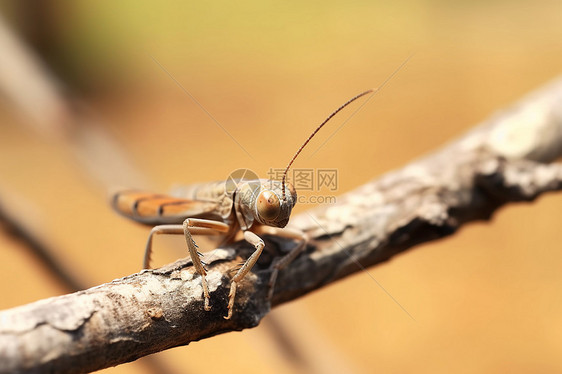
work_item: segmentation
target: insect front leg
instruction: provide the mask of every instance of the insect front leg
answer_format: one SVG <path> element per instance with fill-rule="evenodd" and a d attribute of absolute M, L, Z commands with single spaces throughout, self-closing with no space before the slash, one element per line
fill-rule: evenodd
<path fill-rule="evenodd" d="M 184 234 L 191 259 L 196 272 L 200 274 L 202 281 L 202 285 L 204 297 L 204 307 L 208 312 L 210 309 L 209 301 L 210 297 L 207 282 L 205 277 L 206 271 L 200 259 L 201 253 L 197 250 L 197 246 L 191 235 L 216 235 L 228 232 L 230 226 L 222 222 L 200 219 L 187 218 L 182 225 L 177 224 L 169 225 L 162 225 L 154 227 L 151 231 L 147 244 L 144 259 L 143 268 L 149 268 L 150 257 L 152 250 L 152 245 L 153 235 L 158 234 Z"/>
<path fill-rule="evenodd" d="M 269 282 L 269 287 L 268 298 L 272 299 L 275 283 L 279 272 L 293 261 L 306 247 L 308 239 L 302 231 L 289 228 L 281 228 L 266 226 L 259 226 L 255 229 L 261 234 L 266 234 L 295 240 L 299 242 L 297 246 L 284 256 L 275 260 L 272 266 L 273 270 Z"/>
<path fill-rule="evenodd" d="M 230 291 L 229 293 L 228 314 L 223 318 L 228 319 L 232 317 L 237 285 L 253 267 L 257 261 L 262 252 L 265 245 L 264 241 L 260 237 L 254 233 L 250 231 L 244 231 L 244 237 L 246 241 L 253 245 L 256 249 L 237 272 L 233 278 L 232 278 Z"/>

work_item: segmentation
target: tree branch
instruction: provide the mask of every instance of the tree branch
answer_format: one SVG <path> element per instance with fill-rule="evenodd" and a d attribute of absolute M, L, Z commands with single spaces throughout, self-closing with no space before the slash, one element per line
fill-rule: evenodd
<path fill-rule="evenodd" d="M 417 244 L 450 235 L 465 222 L 489 218 L 494 211 L 508 202 L 529 201 L 545 192 L 560 189 L 562 184 L 562 166 L 551 161 L 562 155 L 562 80 L 560 79 L 510 109 L 498 114 L 459 139 L 430 155 L 372 181 L 338 198 L 337 204 L 317 208 L 293 218 L 291 225 L 304 231 L 311 239 L 306 251 L 279 275 L 271 303 L 266 299 L 271 260 L 278 254 L 295 245 L 292 241 L 274 237 L 266 237 L 268 253 L 264 253 L 252 273 L 239 285 L 233 320 L 225 320 L 229 282 L 228 271 L 252 250 L 243 241 L 218 249 L 207 256 L 212 311 L 204 312 L 200 278 L 194 272 L 189 260 L 183 259 L 159 269 L 144 271 L 87 290 L 48 299 L 0 312 L 0 372 L 86 372 L 134 360 L 145 355 L 222 333 L 256 326 L 271 307 L 296 298 L 345 276 L 386 260 Z"/>

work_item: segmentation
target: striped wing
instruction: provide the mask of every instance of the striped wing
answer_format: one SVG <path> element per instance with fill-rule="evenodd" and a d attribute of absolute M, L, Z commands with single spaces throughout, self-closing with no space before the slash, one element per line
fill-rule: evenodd
<path fill-rule="evenodd" d="M 185 199 L 162 194 L 158 194 L 141 191 L 131 190 L 126 190 L 114 194 L 112 198 L 112 206 L 117 212 L 126 217 L 141 223 L 149 225 L 182 223 L 187 218 L 202 218 L 222 221 L 222 217 L 218 213 L 219 203 L 215 201 L 206 201 Z"/>

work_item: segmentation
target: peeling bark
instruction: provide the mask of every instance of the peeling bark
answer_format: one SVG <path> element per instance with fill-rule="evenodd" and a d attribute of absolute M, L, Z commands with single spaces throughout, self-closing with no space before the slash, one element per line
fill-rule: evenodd
<path fill-rule="evenodd" d="M 291 225 L 304 231 L 311 239 L 306 251 L 279 275 L 271 303 L 266 299 L 271 262 L 276 255 L 296 245 L 293 241 L 272 237 L 266 237 L 267 249 L 251 274 L 239 285 L 233 318 L 225 321 L 229 283 L 228 270 L 251 252 L 252 248 L 241 242 L 214 251 L 204 259 L 209 263 L 208 281 L 211 293 L 211 312 L 204 312 L 200 278 L 194 271 L 189 260 L 185 259 L 155 270 L 147 270 L 87 290 L 48 299 L 0 312 L 0 372 L 87 372 L 134 360 L 145 355 L 222 333 L 256 326 L 271 307 L 296 298 L 345 276 L 386 260 L 398 253 L 421 243 L 449 235 L 466 222 L 488 218 L 501 206 L 510 202 L 532 200 L 544 192 L 562 189 L 562 167 L 553 161 L 562 155 L 562 81 L 560 79 L 505 111 L 500 113 L 440 150 L 372 181 L 338 198 L 337 204 L 317 208 L 292 218 Z"/>

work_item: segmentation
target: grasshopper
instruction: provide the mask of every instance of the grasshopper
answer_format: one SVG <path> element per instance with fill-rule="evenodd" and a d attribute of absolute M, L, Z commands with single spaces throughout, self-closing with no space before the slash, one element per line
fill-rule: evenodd
<path fill-rule="evenodd" d="M 210 311 L 210 296 L 206 278 L 207 271 L 192 235 L 223 235 L 223 244 L 233 242 L 238 232 L 242 231 L 245 240 L 254 246 L 255 250 L 232 277 L 229 295 L 227 319 L 232 317 L 237 286 L 250 271 L 263 251 L 265 244 L 259 235 L 268 234 L 295 240 L 299 243 L 285 255 L 274 262 L 269 285 L 269 298 L 271 298 L 278 273 L 300 254 L 306 246 L 307 239 L 303 232 L 284 227 L 288 224 L 291 212 L 297 201 L 296 189 L 286 179 L 287 173 L 298 155 L 320 129 L 336 114 L 354 101 L 374 91 L 370 89 L 350 99 L 331 114 L 316 128 L 295 154 L 286 168 L 281 181 L 252 178 L 236 178 L 225 181 L 186 186 L 181 191 L 168 195 L 129 190 L 116 193 L 112 198 L 112 206 L 120 214 L 139 223 L 154 226 L 150 232 L 145 249 L 143 268 L 149 268 L 154 236 L 161 234 L 183 235 L 186 240 L 188 251 L 195 269 L 201 278 L 204 300 L 204 310 Z"/>

